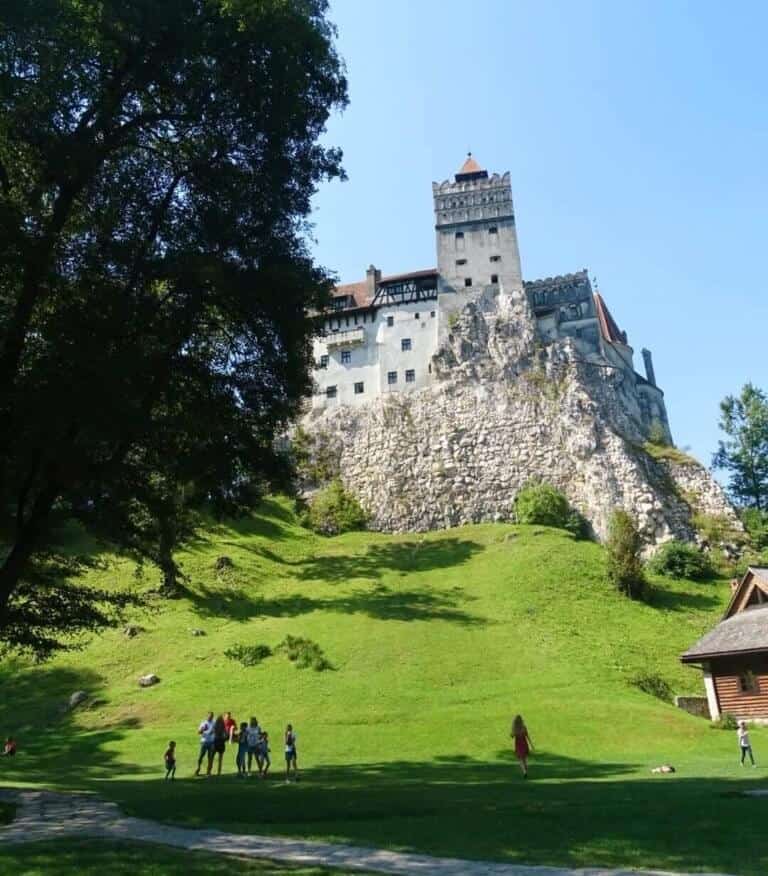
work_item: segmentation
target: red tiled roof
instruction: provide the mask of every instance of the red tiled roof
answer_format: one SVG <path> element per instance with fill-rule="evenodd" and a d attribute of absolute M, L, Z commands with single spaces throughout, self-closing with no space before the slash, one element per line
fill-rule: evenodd
<path fill-rule="evenodd" d="M 617 324 L 611 314 L 600 293 L 594 292 L 594 300 L 601 332 L 604 338 L 613 343 L 627 344 L 627 337 L 626 332 L 620 330 Z"/>
<path fill-rule="evenodd" d="M 350 296 L 354 299 L 354 305 L 350 304 L 349 307 L 365 307 L 370 305 L 374 299 L 369 293 L 366 279 L 357 282 L 342 284 L 334 288 L 333 297 Z M 437 268 L 432 268 L 381 277 L 379 282 L 391 282 L 413 278 L 428 276 L 437 274 Z"/>
<path fill-rule="evenodd" d="M 479 173 L 483 170 L 470 152 L 467 157 L 458 173 L 462 174 Z"/>

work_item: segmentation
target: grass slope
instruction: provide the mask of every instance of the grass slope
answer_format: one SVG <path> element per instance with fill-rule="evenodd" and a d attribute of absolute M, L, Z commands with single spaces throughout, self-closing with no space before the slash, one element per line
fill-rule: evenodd
<path fill-rule="evenodd" d="M 212 526 L 182 557 L 190 582 L 190 598 L 158 603 L 133 621 L 146 629 L 132 640 L 113 630 L 90 643 L 84 650 L 36 668 L 13 660 L 0 664 L 0 731 L 19 734 L 22 749 L 13 762 L 0 762 L 0 782 L 92 789 L 121 803 L 129 812 L 182 824 L 331 839 L 461 856 L 538 863 L 651 866 L 755 874 L 768 870 L 768 836 L 753 827 L 768 811 L 768 802 L 734 794 L 758 781 L 762 772 L 739 769 L 734 734 L 719 732 L 630 685 L 637 673 L 659 673 L 679 692 L 702 690 L 698 672 L 679 666 L 678 655 L 719 617 L 729 595 L 726 582 L 659 581 L 653 605 L 631 603 L 603 583 L 603 549 L 552 529 L 497 524 L 466 527 L 418 537 L 360 533 L 322 540 L 297 526 L 286 504 L 273 500 L 255 517 L 233 524 Z M 281 769 L 280 733 L 288 720 L 298 729 L 300 766 L 307 770 L 300 785 L 236 780 L 229 751 L 226 777 L 213 781 L 191 779 L 197 749 L 196 726 L 208 708 L 233 711 L 238 721 L 255 713 L 272 733 L 274 770 Z M 223 656 L 227 647 L 242 643 L 275 645 L 288 633 L 316 640 L 334 666 L 333 671 L 298 670 L 280 655 L 247 669 Z M 537 749 L 529 783 L 522 783 L 508 741 L 510 718 L 519 710 L 526 718 Z M 161 756 L 169 738 L 178 741 L 180 782 L 162 783 Z M 127 561 L 112 559 L 99 583 L 130 583 L 135 570 Z M 58 708 L 75 689 L 88 690 L 94 704 L 65 717 Z M 648 770 L 663 761 L 677 765 L 676 777 L 651 777 Z M 137 676 L 154 671 L 163 679 L 155 688 L 138 689 Z M 234 569 L 217 575 L 213 563 L 223 553 L 234 561 Z M 753 741 L 759 758 L 767 739 L 757 730 Z M 192 627 L 204 628 L 205 637 L 192 637 Z"/>

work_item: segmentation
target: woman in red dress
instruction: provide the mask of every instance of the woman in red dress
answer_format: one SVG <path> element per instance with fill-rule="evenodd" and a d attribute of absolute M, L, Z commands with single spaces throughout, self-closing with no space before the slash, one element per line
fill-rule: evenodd
<path fill-rule="evenodd" d="M 524 778 L 527 779 L 528 775 L 527 762 L 530 751 L 534 748 L 526 726 L 521 715 L 517 714 L 513 721 L 510 735 L 514 740 L 515 753 L 520 763 Z"/>

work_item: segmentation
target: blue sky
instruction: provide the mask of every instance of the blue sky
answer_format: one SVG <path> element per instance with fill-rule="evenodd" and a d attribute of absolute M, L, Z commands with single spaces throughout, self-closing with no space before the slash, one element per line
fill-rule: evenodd
<path fill-rule="evenodd" d="M 315 199 L 316 258 L 346 282 L 362 278 L 369 262 L 389 273 L 435 266 L 431 184 L 456 172 L 469 148 L 488 171 L 511 171 L 524 276 L 531 279 L 588 268 L 635 349 L 638 368 L 643 345 L 653 350 L 657 379 L 665 391 L 674 439 L 708 464 L 718 441 L 718 401 L 750 380 L 768 390 L 768 211 L 768 75 L 765 57 L 768 3 L 661 2 L 518 0 L 331 0 L 331 16 L 339 28 L 338 47 L 349 69 L 350 107 L 328 124 L 327 141 L 343 147 L 349 181 L 325 185 Z"/>

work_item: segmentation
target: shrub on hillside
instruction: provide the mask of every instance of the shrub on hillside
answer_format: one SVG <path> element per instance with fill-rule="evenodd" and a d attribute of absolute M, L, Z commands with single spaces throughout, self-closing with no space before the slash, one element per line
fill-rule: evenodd
<path fill-rule="evenodd" d="M 667 436 L 667 432 L 661 422 L 656 418 L 651 424 L 648 434 L 648 439 L 650 443 L 661 447 L 670 446 L 670 442 Z"/>
<path fill-rule="evenodd" d="M 710 726 L 714 729 L 734 731 L 738 728 L 738 722 L 735 716 L 727 712 L 723 712 L 717 720 L 711 722 Z"/>
<path fill-rule="evenodd" d="M 311 668 L 318 672 L 333 668 L 320 647 L 316 642 L 305 638 L 287 635 L 275 650 L 282 653 L 299 668 Z"/>
<path fill-rule="evenodd" d="M 230 647 L 223 652 L 225 656 L 239 663 L 244 666 L 253 666 L 258 664 L 273 654 L 270 647 L 264 644 L 248 645 L 241 644 Z"/>
<path fill-rule="evenodd" d="M 589 524 L 581 514 L 570 506 L 566 497 L 553 486 L 545 482 L 530 482 L 521 489 L 515 499 L 515 518 L 520 523 L 545 525 L 565 529 L 579 538 L 589 537 Z"/>
<path fill-rule="evenodd" d="M 344 532 L 364 529 L 367 522 L 367 516 L 355 497 L 345 490 L 340 480 L 335 479 L 326 487 L 316 493 L 305 512 L 301 516 L 301 523 L 313 531 L 323 535 L 334 535 Z"/>
<path fill-rule="evenodd" d="M 633 599 L 642 599 L 647 597 L 647 584 L 644 577 L 641 556 L 642 543 L 638 529 L 633 517 L 623 510 L 619 509 L 613 512 L 610 519 L 608 539 L 606 543 L 607 557 L 607 576 L 610 583 L 620 592 Z"/>
<path fill-rule="evenodd" d="M 675 540 L 666 543 L 661 546 L 648 564 L 649 570 L 666 577 L 679 578 L 684 578 L 692 580 L 702 580 L 712 575 L 712 569 L 709 561 L 705 554 L 694 545 L 680 541 Z"/>
<path fill-rule="evenodd" d="M 671 687 L 667 681 L 658 674 L 648 673 L 641 673 L 630 679 L 630 683 L 645 693 L 653 696 L 666 702 L 672 702 L 673 698 L 673 692 Z"/>
<path fill-rule="evenodd" d="M 741 511 L 741 519 L 753 545 L 759 552 L 768 548 L 768 511 L 764 511 L 756 508 L 746 508 Z"/>

